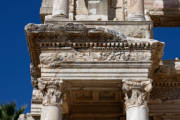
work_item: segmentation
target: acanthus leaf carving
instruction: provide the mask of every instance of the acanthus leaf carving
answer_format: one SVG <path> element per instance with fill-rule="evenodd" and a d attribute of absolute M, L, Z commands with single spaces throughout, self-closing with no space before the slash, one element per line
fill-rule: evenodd
<path fill-rule="evenodd" d="M 145 106 L 146 108 L 147 104 L 147 97 L 149 92 L 151 91 L 152 87 L 152 82 L 149 78 L 148 80 L 123 80 L 123 88 L 122 88 L 125 93 L 125 99 L 126 109 L 133 107 L 141 106 Z"/>
<path fill-rule="evenodd" d="M 43 94 L 43 105 L 57 105 L 61 104 L 61 102 L 63 94 L 64 87 L 62 86 L 64 86 L 62 81 L 60 80 L 51 80 L 51 79 L 48 81 L 44 79 L 40 78 L 38 81 L 38 86 L 41 91 Z"/>

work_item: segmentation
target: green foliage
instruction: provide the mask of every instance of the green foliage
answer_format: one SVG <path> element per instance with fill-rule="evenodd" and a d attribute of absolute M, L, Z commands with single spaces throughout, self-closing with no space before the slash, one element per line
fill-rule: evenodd
<path fill-rule="evenodd" d="M 9 104 L 4 104 L 0 105 L 0 120 L 18 120 L 19 115 L 23 113 L 24 113 L 24 111 L 26 107 L 24 106 L 19 109 L 16 109 L 16 103 L 7 103 Z"/>

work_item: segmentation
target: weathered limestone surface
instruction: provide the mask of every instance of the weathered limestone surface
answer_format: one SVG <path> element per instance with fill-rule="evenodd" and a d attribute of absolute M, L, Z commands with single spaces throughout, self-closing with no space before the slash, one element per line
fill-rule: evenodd
<path fill-rule="evenodd" d="M 21 114 L 18 119 L 19 120 L 36 120 L 31 116 L 33 115 L 29 114 L 24 115 L 26 114 Z"/>
<path fill-rule="evenodd" d="M 148 120 L 149 118 L 149 110 L 147 106 L 147 98 L 149 93 L 152 88 L 152 81 L 147 79 L 148 80 L 134 80 L 136 79 L 128 80 L 124 79 L 123 82 L 123 89 L 125 92 L 125 96 L 126 114 L 127 120 Z"/>
<path fill-rule="evenodd" d="M 47 80 L 49 81 L 42 80 L 44 79 L 39 79 L 38 82 L 38 86 L 41 91 L 44 95 L 43 96 L 43 100 L 42 102 L 43 106 L 41 110 L 41 120 L 62 120 L 62 113 L 60 103 L 61 103 L 62 95 L 62 81 L 51 81 L 51 79 Z"/>
<path fill-rule="evenodd" d="M 145 21 L 144 12 L 144 0 L 127 0 L 127 4 L 128 8 L 127 6 L 128 10 L 128 20 L 131 21 Z"/>
<path fill-rule="evenodd" d="M 171 18 L 178 18 L 179 0 L 171 2 L 167 0 L 104 0 L 42 0 L 41 17 L 45 24 L 28 24 L 25 28 L 28 46 L 32 63 L 30 64 L 31 77 L 33 88 L 32 97 L 31 114 L 20 116 L 19 120 L 97 120 L 149 120 L 179 120 L 180 116 L 180 96 L 179 92 L 180 82 L 180 63 L 177 57 L 174 61 L 162 61 L 164 43 L 153 39 L 153 26 L 161 26 L 178 25 L 179 21 L 170 20 L 173 24 L 169 23 L 163 24 Z"/>
<path fill-rule="evenodd" d="M 53 6 L 52 16 L 63 16 L 67 17 L 68 13 L 68 7 L 69 9 L 68 4 L 68 0 L 54 0 L 53 4 L 54 8 Z"/>
<path fill-rule="evenodd" d="M 38 58 L 39 63 L 41 63 L 37 65 L 41 72 L 41 81 L 59 81 L 64 80 L 68 85 L 67 89 L 79 89 L 80 85 L 85 89 L 91 89 L 95 84 L 89 81 L 99 81 L 100 88 L 96 87 L 98 89 L 107 89 L 107 88 L 102 87 L 106 80 L 111 85 L 115 80 L 118 84 L 114 87 L 109 85 L 108 89 L 112 89 L 114 90 L 121 86 L 121 81 L 124 79 L 138 79 L 140 83 L 145 79 L 146 80 L 153 72 L 156 69 L 162 55 L 162 51 L 164 44 L 155 40 L 142 38 L 134 38 L 128 37 L 122 33 L 112 30 L 107 27 L 96 27 L 94 28 L 80 24 L 74 24 L 70 23 L 66 25 L 41 25 L 31 24 L 27 25 L 25 29 L 30 39 L 28 39 L 28 44 L 34 41 L 36 46 L 30 45 L 31 51 L 34 49 L 42 51 L 37 57 L 30 57 L 33 58 Z M 127 116 L 132 111 L 136 112 L 140 112 L 144 111 L 143 117 L 147 118 L 148 113 L 147 106 L 138 108 L 132 109 L 127 110 Z M 99 100 L 101 101 L 99 97 L 102 93 L 93 92 L 94 96 L 93 99 L 97 101 Z M 43 106 L 42 111 L 47 111 Z M 114 101 L 113 96 L 110 100 Z M 61 113 L 66 113 L 68 112 L 61 111 Z M 116 101 L 120 99 L 115 97 Z M 67 107 L 65 111 L 69 111 Z M 52 96 L 47 98 L 54 98 Z M 43 115 L 41 111 L 41 117 Z M 68 37 L 74 35 L 70 38 Z M 75 113 L 72 115 L 76 115 Z M 50 105 L 46 106 L 49 107 Z"/>
<path fill-rule="evenodd" d="M 77 11 L 76 20 L 97 20 L 95 21 L 100 20 L 104 20 L 104 21 L 108 20 L 108 0 L 94 0 L 96 1 L 92 0 L 84 1 L 78 0 L 77 3 Z"/>
<path fill-rule="evenodd" d="M 180 4 L 180 0 L 144 0 L 145 12 L 146 13 L 150 15 L 153 21 L 155 26 L 167 26 L 171 27 L 176 26 L 180 26 L 180 10 L 179 12 Z M 118 20 L 122 21 L 126 19 L 127 19 L 127 0 L 114 0 L 109 2 L 113 3 L 108 7 L 110 7 L 109 12 L 109 18 L 112 18 L 109 20 L 113 20 L 114 18 L 118 18 L 114 20 Z M 51 15 L 52 13 L 53 5 L 52 0 L 43 0 L 41 7 L 41 17 L 43 21 L 45 16 L 46 15 Z M 78 1 L 74 3 L 77 3 L 77 9 L 76 14 L 79 15 L 86 15 L 88 14 L 88 10 L 85 5 L 84 0 L 76 0 Z M 80 9 L 81 7 L 79 6 L 83 6 L 82 9 L 83 8 L 82 10 Z M 83 2 L 83 5 L 79 5 L 82 4 Z M 139 1 L 141 0 L 137 0 Z"/>

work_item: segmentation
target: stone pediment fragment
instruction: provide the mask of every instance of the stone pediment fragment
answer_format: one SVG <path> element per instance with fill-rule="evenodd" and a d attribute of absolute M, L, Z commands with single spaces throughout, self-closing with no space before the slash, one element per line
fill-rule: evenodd
<path fill-rule="evenodd" d="M 77 24 L 69 23 L 63 26 L 61 25 L 43 24 L 28 24 L 25 28 L 25 30 L 27 34 L 35 34 L 35 33 L 39 35 L 40 36 L 42 36 L 42 33 L 44 36 L 48 36 L 49 34 L 58 35 L 64 35 L 69 36 L 67 35 L 81 36 L 83 34 L 84 36 L 87 35 L 87 37 L 98 36 L 105 37 L 103 38 L 107 37 L 108 40 L 113 41 L 126 41 L 127 38 L 123 33 L 117 32 L 116 31 L 101 27 L 93 28 L 89 28 L 82 24 Z"/>

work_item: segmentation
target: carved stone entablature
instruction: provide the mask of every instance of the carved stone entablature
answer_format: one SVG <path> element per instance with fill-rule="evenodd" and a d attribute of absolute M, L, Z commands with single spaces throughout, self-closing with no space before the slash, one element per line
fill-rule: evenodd
<path fill-rule="evenodd" d="M 61 63 L 64 62 L 136 62 L 149 62 L 147 61 L 151 62 L 151 53 L 148 51 L 132 51 L 134 52 L 128 51 L 81 51 L 71 50 L 69 51 L 62 51 L 54 53 L 41 53 L 40 58 L 41 65 L 43 65 L 51 68 L 60 67 Z"/>
<path fill-rule="evenodd" d="M 122 88 L 125 93 L 125 101 L 126 109 L 133 107 L 141 106 L 145 106 L 146 108 L 147 104 L 147 97 L 149 92 L 151 91 L 152 87 L 152 81 L 149 79 L 145 80 L 123 80 L 123 86 Z"/>
<path fill-rule="evenodd" d="M 109 44 L 111 44 L 111 42 L 115 42 L 113 44 L 117 42 L 120 43 L 122 43 L 123 46 L 119 45 L 113 45 L 113 47 L 126 47 L 131 46 L 135 48 L 136 48 L 140 47 L 141 49 L 145 48 L 149 46 L 153 46 L 153 44 L 161 43 L 155 40 L 138 38 L 129 38 L 125 35 L 123 34 L 123 30 L 122 32 L 118 32 L 112 29 L 110 29 L 106 27 L 89 27 L 82 24 L 77 24 L 69 23 L 65 25 L 40 24 L 28 24 L 25 28 L 27 35 L 29 36 L 38 43 L 44 42 L 48 44 L 50 42 L 52 43 L 52 47 L 57 47 L 57 42 L 59 42 L 59 47 L 72 47 L 67 45 L 69 45 L 75 43 L 82 43 L 80 44 L 89 43 L 96 43 L 97 45 L 101 43 L 102 42 L 108 45 Z M 60 43 L 63 43 L 63 46 L 60 45 Z M 50 46 L 48 47 L 51 47 L 51 45 L 49 44 Z"/>
<path fill-rule="evenodd" d="M 36 55 L 36 57 L 30 57 L 32 58 L 36 58 L 44 64 L 46 64 L 48 60 L 53 61 L 52 66 L 56 66 L 58 64 L 62 62 L 128 62 L 134 61 L 139 62 L 143 61 L 152 62 L 152 71 L 157 67 L 162 56 L 162 52 L 164 44 L 158 41 L 150 39 L 138 38 L 131 38 L 124 35 L 123 33 L 108 29 L 107 27 L 94 27 L 86 26 L 82 24 L 76 24 L 70 23 L 66 25 L 57 25 L 47 24 L 43 25 L 31 24 L 27 25 L 25 29 L 28 37 L 28 41 L 31 51 L 41 51 L 41 55 L 38 56 L 32 52 L 32 55 Z M 43 57 L 45 52 L 50 50 L 58 50 L 59 54 L 53 53 L 51 57 L 50 53 L 44 56 L 48 58 Z"/>
<path fill-rule="evenodd" d="M 43 95 L 43 105 L 58 105 L 56 106 L 60 105 L 62 98 L 63 93 L 62 90 L 63 92 L 62 87 L 63 89 L 62 85 L 63 87 L 62 83 L 63 84 L 61 80 L 52 80 L 48 79 L 48 81 L 44 79 L 39 79 L 38 82 L 39 89 L 42 91 Z"/>

